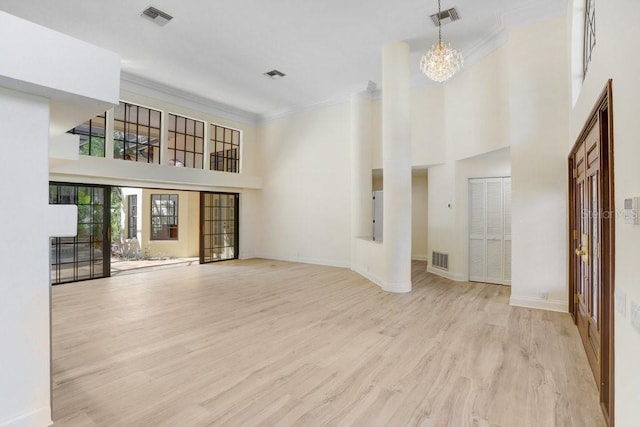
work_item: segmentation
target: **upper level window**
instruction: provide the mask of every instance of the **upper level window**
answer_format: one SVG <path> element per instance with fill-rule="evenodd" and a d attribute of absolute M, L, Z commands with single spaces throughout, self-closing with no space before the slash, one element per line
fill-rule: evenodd
<path fill-rule="evenodd" d="M 121 102 L 114 110 L 114 158 L 149 163 L 160 164 L 160 141 L 161 115 L 160 111 L 127 103 Z"/>
<path fill-rule="evenodd" d="M 168 114 L 168 164 L 174 166 L 180 166 L 201 169 L 204 167 L 204 122 L 199 121 L 172 114 Z"/>
<path fill-rule="evenodd" d="M 105 157 L 105 133 L 106 113 L 104 113 L 68 131 L 68 133 L 79 135 L 80 140 L 79 147 L 79 154 L 100 157 Z"/>
<path fill-rule="evenodd" d="M 178 240 L 178 194 L 151 194 L 151 240 Z"/>
<path fill-rule="evenodd" d="M 596 31 L 595 8 L 595 0 L 585 0 L 586 4 L 585 11 L 584 40 L 583 69 L 583 78 L 586 77 L 593 50 L 596 44 Z"/>
<path fill-rule="evenodd" d="M 212 170 L 238 173 L 240 160 L 239 156 L 240 152 L 240 131 L 212 124 L 210 130 L 211 131 L 210 138 L 211 147 L 210 168 Z"/>

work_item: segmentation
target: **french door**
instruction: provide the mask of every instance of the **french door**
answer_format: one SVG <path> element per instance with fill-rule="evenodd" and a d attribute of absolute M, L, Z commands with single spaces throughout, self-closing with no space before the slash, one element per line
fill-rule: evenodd
<path fill-rule="evenodd" d="M 600 394 L 600 401 L 609 425 L 613 425 L 614 373 L 613 347 L 614 335 L 613 297 L 614 291 L 614 257 L 615 215 L 613 169 L 612 85 L 610 80 L 592 112 L 569 156 L 569 207 L 569 218 L 570 232 L 569 239 L 570 289 L 569 310 L 575 321 Z"/>
<path fill-rule="evenodd" d="M 511 178 L 475 178 L 469 180 L 469 281 L 510 285 L 511 281 Z"/>
<path fill-rule="evenodd" d="M 239 194 L 222 193 L 200 192 L 200 263 L 207 263 L 238 258 L 239 228 Z"/>
<path fill-rule="evenodd" d="M 50 239 L 50 278 L 52 285 L 110 276 L 110 209 L 111 189 L 107 186 L 51 182 L 49 186 L 49 204 L 69 204 L 76 205 L 78 209 L 77 236 L 73 237 L 54 237 Z"/>
<path fill-rule="evenodd" d="M 576 319 L 578 328 L 597 384 L 601 384 L 601 281 L 602 264 L 601 249 L 601 192 L 599 126 L 594 126 L 587 136 L 585 141 L 581 143 L 574 154 L 575 174 L 575 206 L 577 231 L 574 235 L 576 280 Z"/>

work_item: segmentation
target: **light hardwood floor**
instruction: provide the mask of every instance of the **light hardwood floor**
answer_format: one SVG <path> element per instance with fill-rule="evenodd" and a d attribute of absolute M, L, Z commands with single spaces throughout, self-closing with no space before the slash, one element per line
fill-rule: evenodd
<path fill-rule="evenodd" d="M 593 379 L 576 329 L 568 315 L 508 306 L 509 287 L 453 282 L 426 273 L 424 263 L 414 263 L 414 290 L 409 294 L 389 294 L 347 269 L 263 260 L 248 260 L 172 269 L 57 286 L 53 290 L 53 415 L 56 426 L 86 425 L 159 426 L 221 425 L 462 426 L 604 426 Z"/>

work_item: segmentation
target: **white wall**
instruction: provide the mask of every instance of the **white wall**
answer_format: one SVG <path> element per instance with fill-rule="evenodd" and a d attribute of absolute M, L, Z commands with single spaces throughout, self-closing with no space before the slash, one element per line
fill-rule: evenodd
<path fill-rule="evenodd" d="M 350 179 L 350 106 L 349 102 L 320 110 L 266 123 L 259 129 L 259 136 L 263 173 L 263 186 L 259 216 L 262 232 L 259 255 L 264 257 L 349 267 L 351 238 L 350 223 Z"/>
<path fill-rule="evenodd" d="M 35 425 L 48 425 L 51 419 L 49 393 L 50 378 L 49 361 L 49 308 L 48 223 L 42 219 L 48 208 L 47 145 L 49 133 L 49 107 L 46 99 L 7 90 L 0 88 L 0 139 L 3 152 L 11 159 L 23 159 L 32 167 L 26 168 L 24 162 L 10 161 L 0 168 L 0 178 L 7 203 L 0 213 L 0 222 L 5 225 L 3 232 L 3 243 L 0 247 L 0 268 L 2 272 L 0 283 L 0 340 L 2 347 L 0 354 L 0 425 L 31 423 Z"/>
<path fill-rule="evenodd" d="M 505 83 L 510 72 L 508 58 L 511 47 L 511 40 L 505 45 L 499 48 L 482 60 L 466 69 L 444 86 L 444 107 L 446 138 L 450 155 L 447 160 L 467 158 L 509 146 L 510 142 L 508 117 L 509 100 L 513 95 Z M 527 34 L 532 30 L 528 27 L 521 31 Z"/>
<path fill-rule="evenodd" d="M 447 164 L 429 168 L 428 213 L 429 217 L 428 240 L 429 244 L 428 251 L 429 256 L 434 251 L 449 253 L 449 271 L 445 273 L 429 266 L 429 271 L 439 274 L 454 280 L 468 280 L 468 179 L 473 178 L 511 176 L 510 151 L 508 147 L 496 151 Z"/>
<path fill-rule="evenodd" d="M 568 44 L 565 17 L 550 22 L 537 24 L 509 33 L 509 75 L 507 81 L 509 92 L 509 132 L 511 144 L 512 176 L 512 288 L 511 303 L 515 305 L 536 306 L 563 311 L 568 311 L 567 272 L 567 161 L 568 151 L 567 147 L 570 104 L 570 94 Z"/>
<path fill-rule="evenodd" d="M 571 114 L 571 134 L 564 148 L 567 153 L 576 139 L 597 99 L 609 78 L 613 79 L 615 206 L 621 208 L 626 197 L 640 196 L 640 169 L 637 164 L 640 157 L 640 121 L 638 117 L 640 109 L 640 88 L 638 77 L 640 73 L 640 60 L 637 55 L 638 41 L 640 37 L 640 26 L 636 23 L 640 12 L 640 2 L 628 0 L 614 2 L 598 1 L 596 10 L 597 30 L 597 42 L 589 69 L 575 106 Z M 631 300 L 640 304 L 640 232 L 640 226 L 626 224 L 617 216 L 615 242 L 615 288 L 626 293 L 626 317 L 616 313 L 615 324 L 615 422 L 618 427 L 638 426 L 640 402 L 640 369 L 638 365 L 640 350 L 640 333 L 632 328 L 630 321 Z M 567 20 L 573 21 L 575 10 L 580 21 L 581 10 L 572 8 Z M 581 43 L 579 31 L 572 43 Z"/>

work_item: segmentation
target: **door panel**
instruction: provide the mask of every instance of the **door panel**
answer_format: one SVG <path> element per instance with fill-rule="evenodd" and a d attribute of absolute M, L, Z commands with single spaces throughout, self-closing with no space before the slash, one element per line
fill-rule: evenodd
<path fill-rule="evenodd" d="M 510 178 L 475 178 L 469 180 L 469 280 L 481 282 L 501 284 L 510 284 L 511 276 L 511 213 Z"/>
<path fill-rule="evenodd" d="M 599 141 L 599 127 L 597 122 L 583 144 L 578 148 L 573 160 L 576 167 L 576 177 L 574 188 L 576 204 L 574 214 L 578 228 L 574 238 L 577 276 L 575 279 L 577 299 L 577 324 L 586 353 L 597 384 L 600 388 L 601 362 L 601 333 L 600 329 L 601 297 L 601 261 L 600 250 L 602 211 L 601 207 Z"/>
<path fill-rule="evenodd" d="M 201 224 L 200 243 L 200 263 L 207 263 L 238 258 L 239 212 L 239 195 L 235 194 L 200 192 L 200 220 Z"/>

